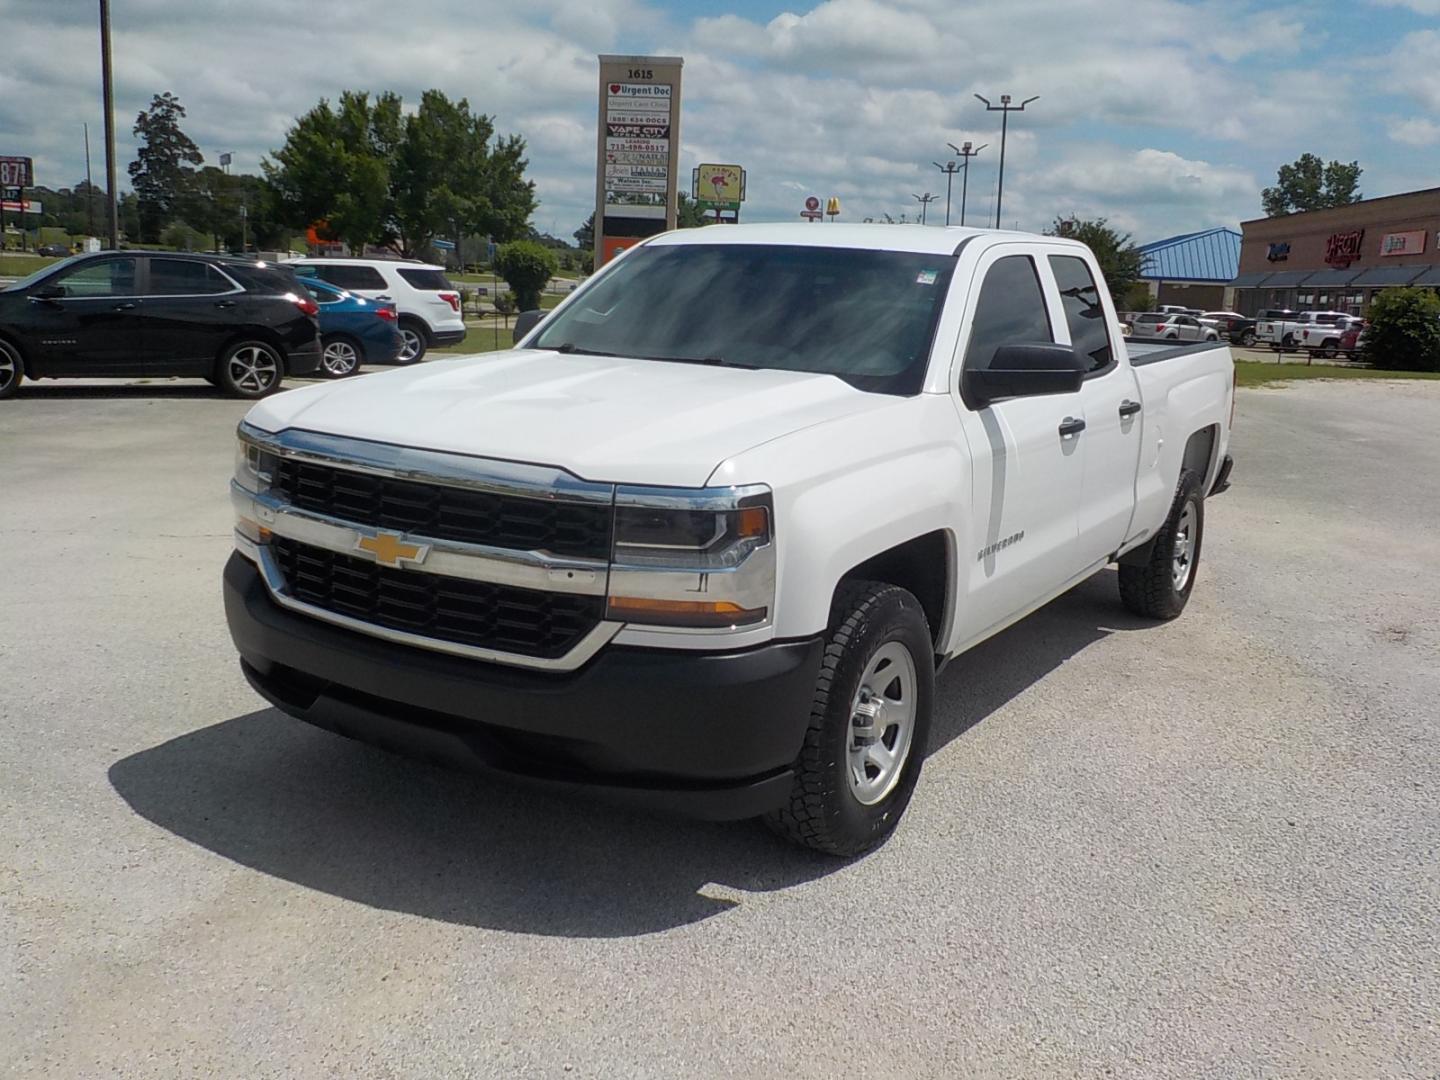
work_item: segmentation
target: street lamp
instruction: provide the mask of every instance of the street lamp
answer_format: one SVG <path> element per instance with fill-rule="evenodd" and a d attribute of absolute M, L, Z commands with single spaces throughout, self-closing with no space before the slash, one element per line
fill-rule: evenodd
<path fill-rule="evenodd" d="M 1018 105 L 1012 106 L 1010 94 L 1001 95 L 999 107 L 992 105 L 988 99 L 977 93 L 973 95 L 984 104 L 988 111 L 1002 111 L 1002 136 L 996 204 L 996 229 L 1000 228 L 1003 186 L 1006 139 L 1008 128 L 1008 112 L 1013 111 L 1024 111 L 1028 104 L 1038 99 L 1038 95 L 1026 99 Z"/>
<path fill-rule="evenodd" d="M 962 186 L 961 227 L 965 225 L 966 203 L 966 198 L 968 191 L 968 170 L 969 160 L 989 145 L 985 144 L 974 148 L 972 142 L 966 141 L 961 147 L 957 147 L 953 144 L 947 144 L 957 156 L 964 158 Z"/>
<path fill-rule="evenodd" d="M 942 165 L 937 162 L 931 162 L 946 175 L 947 179 L 945 225 L 949 227 L 950 221 L 951 193 L 954 173 L 960 171 L 960 167 L 953 160 Z"/>
<path fill-rule="evenodd" d="M 916 194 L 912 196 L 921 204 L 921 215 L 920 224 L 926 224 L 926 213 L 929 203 L 938 199 L 937 195 L 932 194 L 927 191 L 924 195 Z"/>

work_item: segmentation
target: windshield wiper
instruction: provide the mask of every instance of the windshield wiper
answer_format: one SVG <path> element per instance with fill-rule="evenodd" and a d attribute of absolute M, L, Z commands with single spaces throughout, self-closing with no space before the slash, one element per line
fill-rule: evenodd
<path fill-rule="evenodd" d="M 742 364 L 727 360 L 722 356 L 715 355 L 702 357 L 680 356 L 637 356 L 638 359 L 666 362 L 684 363 L 708 366 L 722 366 L 755 370 L 753 365 Z"/>
<path fill-rule="evenodd" d="M 577 346 L 572 342 L 567 342 L 554 346 L 535 346 L 539 349 L 558 352 L 564 354 L 570 354 L 613 357 L 622 355 L 617 353 L 587 349 Z"/>

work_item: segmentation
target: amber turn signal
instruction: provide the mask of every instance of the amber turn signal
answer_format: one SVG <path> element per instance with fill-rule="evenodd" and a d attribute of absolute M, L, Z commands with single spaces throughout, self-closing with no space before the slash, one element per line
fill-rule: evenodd
<path fill-rule="evenodd" d="M 746 609 L 730 601 L 687 601 L 630 597 L 611 597 L 608 602 L 609 616 L 614 619 L 651 625 L 705 628 L 721 628 L 762 622 L 768 612 L 765 608 Z M 763 510 L 761 518 L 763 528 Z"/>

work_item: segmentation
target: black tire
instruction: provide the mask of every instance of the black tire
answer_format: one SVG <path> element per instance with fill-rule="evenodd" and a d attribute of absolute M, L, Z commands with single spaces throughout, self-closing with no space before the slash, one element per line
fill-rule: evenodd
<path fill-rule="evenodd" d="M 404 366 L 420 362 L 428 350 L 428 331 L 422 323 L 413 319 L 400 319 L 399 328 L 404 340 L 400 351 L 392 361 L 397 365 Z"/>
<path fill-rule="evenodd" d="M 218 360 L 215 375 L 219 388 L 228 396 L 252 400 L 263 397 L 279 389 L 284 376 L 284 360 L 279 349 L 268 342 L 256 339 L 244 339 L 228 345 Z"/>
<path fill-rule="evenodd" d="M 1122 563 L 1119 567 L 1119 585 L 1122 602 L 1134 614 L 1168 621 L 1181 614 L 1193 590 L 1198 570 L 1204 529 L 1204 502 L 1201 476 L 1186 469 L 1181 476 L 1170 513 L 1149 549 L 1148 558 L 1142 563 Z M 1184 531 L 1185 573 L 1183 581 L 1179 579 L 1181 553 L 1178 546 Z"/>
<path fill-rule="evenodd" d="M 0 338 L 0 400 L 11 398 L 15 395 L 24 379 L 24 370 L 23 361 L 19 349 L 4 338 Z"/>
<path fill-rule="evenodd" d="M 319 374 L 329 378 L 343 378 L 355 375 L 359 370 L 363 360 L 363 349 L 357 340 L 347 334 L 333 334 L 322 337 L 322 356 Z"/>
<path fill-rule="evenodd" d="M 1294 338 L 1292 334 L 1287 333 L 1282 337 L 1281 345 L 1283 349 L 1292 349 L 1294 346 Z"/>
<path fill-rule="evenodd" d="M 933 702 L 934 656 L 928 625 L 919 601 L 906 590 L 884 583 L 857 581 L 843 584 L 835 600 L 806 736 L 794 766 L 795 778 L 787 804 L 765 816 L 770 829 L 794 843 L 839 856 L 854 856 L 878 846 L 894 830 L 909 803 L 925 757 Z M 877 768 L 873 780 L 868 773 L 872 765 L 862 756 L 860 769 L 867 772 L 862 782 L 853 768 L 856 754 L 865 755 L 865 745 L 879 745 L 883 752 L 900 749 L 889 772 Z M 902 723 L 884 724 L 886 703 L 899 704 L 907 691 L 911 698 L 909 738 L 902 747 Z M 871 718 L 857 710 L 861 704 L 871 705 L 878 698 L 884 699 Z M 873 662 L 880 665 L 873 674 L 862 702 L 862 682 Z M 870 728 L 871 735 L 857 735 L 857 721 Z M 873 784 L 868 803 L 858 788 Z M 903 682 L 913 677 L 913 692 L 904 690 Z M 907 654 L 913 667 L 903 666 Z"/>
<path fill-rule="evenodd" d="M 1167 335 L 1166 336 L 1166 340 L 1178 340 L 1178 334 L 1172 333 Z"/>
<path fill-rule="evenodd" d="M 1253 347 L 1257 340 L 1256 335 L 1253 329 L 1247 329 L 1240 334 L 1239 344 L 1243 347 Z"/>

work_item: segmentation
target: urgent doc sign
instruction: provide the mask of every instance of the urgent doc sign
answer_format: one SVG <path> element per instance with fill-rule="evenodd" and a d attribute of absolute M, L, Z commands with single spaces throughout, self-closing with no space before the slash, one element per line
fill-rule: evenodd
<path fill-rule="evenodd" d="M 595 258 L 597 268 L 631 243 L 676 227 L 681 57 L 599 56 L 599 111 L 597 123 L 597 157 L 595 234 Z"/>

